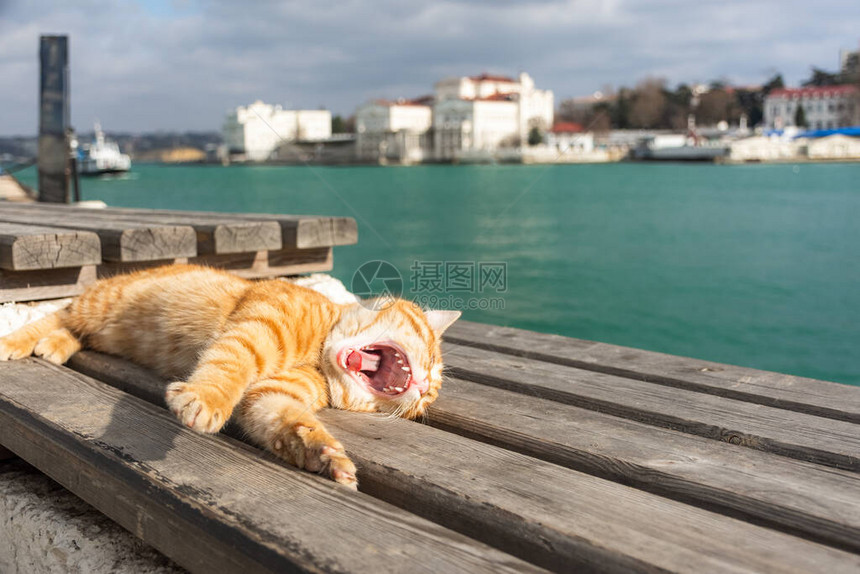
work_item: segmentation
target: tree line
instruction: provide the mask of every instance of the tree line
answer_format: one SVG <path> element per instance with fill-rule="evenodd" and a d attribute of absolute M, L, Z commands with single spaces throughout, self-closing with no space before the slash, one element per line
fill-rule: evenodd
<path fill-rule="evenodd" d="M 574 99 L 562 100 L 557 113 L 557 121 L 567 121 L 579 123 L 592 131 L 606 131 L 610 129 L 661 129 L 682 130 L 686 128 L 690 116 L 694 117 L 697 125 L 714 125 L 723 121 L 737 126 L 742 116 L 746 115 L 748 126 L 754 127 L 763 121 L 764 102 L 768 94 L 774 90 L 786 87 L 781 74 L 776 74 L 761 86 L 749 87 L 733 87 L 722 81 L 711 82 L 705 90 L 683 83 L 671 89 L 664 79 L 650 77 L 641 81 L 633 88 L 605 89 L 602 98 L 592 104 L 584 104 Z M 860 85 L 860 74 L 857 66 L 845 66 L 850 72 L 834 73 L 813 67 L 809 78 L 803 82 L 802 86 L 826 86 L 853 83 Z"/>

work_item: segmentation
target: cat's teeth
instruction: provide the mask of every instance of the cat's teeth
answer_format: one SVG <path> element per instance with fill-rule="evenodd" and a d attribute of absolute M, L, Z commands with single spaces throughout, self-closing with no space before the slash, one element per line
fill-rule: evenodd
<path fill-rule="evenodd" d="M 404 391 L 404 388 L 402 387 L 394 387 L 394 390 L 398 392 L 399 393 Z"/>
<path fill-rule="evenodd" d="M 406 372 L 410 372 L 410 368 L 406 366 L 404 366 L 403 365 L 402 370 Z"/>

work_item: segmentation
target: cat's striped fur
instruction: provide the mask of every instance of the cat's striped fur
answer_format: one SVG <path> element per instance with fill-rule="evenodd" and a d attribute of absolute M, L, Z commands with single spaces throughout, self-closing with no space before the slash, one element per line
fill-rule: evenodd
<path fill-rule="evenodd" d="M 172 265 L 98 281 L 68 307 L 0 339 L 0 360 L 15 359 L 35 354 L 60 365 L 84 346 L 125 357 L 178 381 L 167 385 L 166 404 L 185 425 L 202 432 L 218 432 L 232 415 L 254 441 L 300 468 L 325 473 L 338 482 L 356 487 L 355 468 L 339 442 L 330 435 L 314 414 L 325 405 L 349 410 L 386 412 L 408 417 L 419 416 L 436 397 L 443 378 L 439 335 L 459 316 L 459 312 L 423 311 L 408 301 L 398 300 L 377 310 L 359 304 L 339 306 L 317 292 L 282 280 L 251 282 L 222 271 L 188 265 Z"/>

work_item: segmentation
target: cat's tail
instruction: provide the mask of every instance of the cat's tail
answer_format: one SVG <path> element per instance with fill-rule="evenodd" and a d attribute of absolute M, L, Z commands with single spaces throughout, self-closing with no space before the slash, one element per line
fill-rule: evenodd
<path fill-rule="evenodd" d="M 4 337 L 0 338 L 0 361 L 20 359 L 34 354 L 56 364 L 63 364 L 76 352 L 81 349 L 81 343 L 65 326 L 68 313 L 67 309 L 61 309 L 23 327 Z"/>

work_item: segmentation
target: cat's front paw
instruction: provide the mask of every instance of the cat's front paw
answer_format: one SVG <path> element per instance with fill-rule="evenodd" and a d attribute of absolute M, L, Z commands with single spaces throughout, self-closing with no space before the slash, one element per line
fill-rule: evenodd
<path fill-rule="evenodd" d="M 297 423 L 283 433 L 274 441 L 272 448 L 275 453 L 300 468 L 327 476 L 333 480 L 357 491 L 356 467 L 346 454 L 342 444 L 324 430 L 308 424 Z"/>
<path fill-rule="evenodd" d="M 165 398 L 168 407 L 183 424 L 199 432 L 208 433 L 216 433 L 222 428 L 229 418 L 232 411 L 232 406 L 228 401 L 222 391 L 213 385 L 190 384 L 182 381 L 171 383 L 167 388 Z"/>
<path fill-rule="evenodd" d="M 33 351 L 34 355 L 41 357 L 48 361 L 58 365 L 62 365 L 73 355 L 81 349 L 81 342 L 76 338 L 66 329 L 58 329 L 41 339 L 36 345 Z"/>
<path fill-rule="evenodd" d="M 34 343 L 27 339 L 19 337 L 7 336 L 0 339 L 0 361 L 15 360 L 24 358 L 30 356 L 33 351 Z"/>

